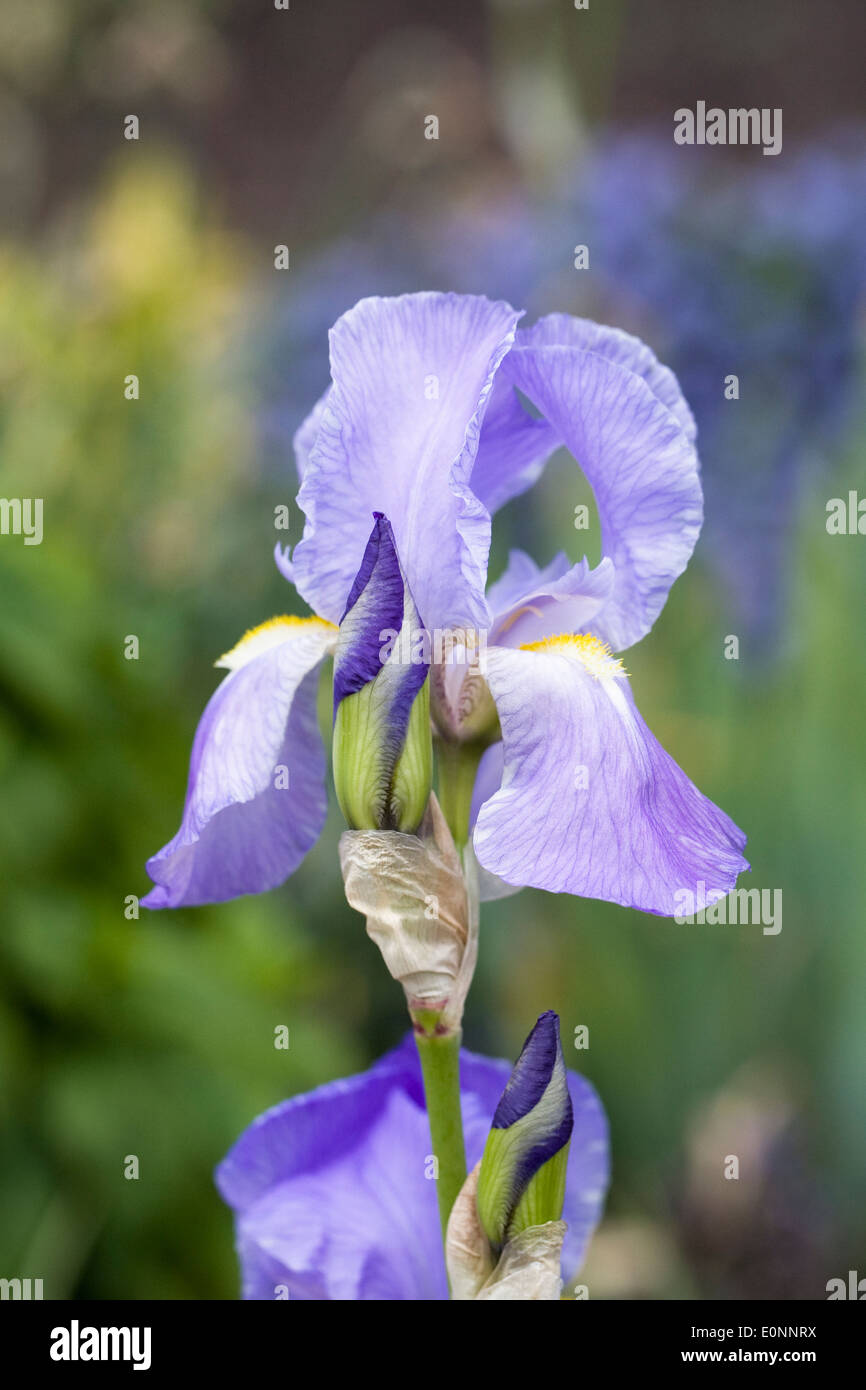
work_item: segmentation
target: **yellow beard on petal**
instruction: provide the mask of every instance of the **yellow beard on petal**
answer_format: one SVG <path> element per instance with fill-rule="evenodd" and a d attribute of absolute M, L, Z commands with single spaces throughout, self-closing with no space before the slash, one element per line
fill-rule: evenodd
<path fill-rule="evenodd" d="M 564 655 L 580 663 L 588 673 L 597 679 L 604 680 L 624 678 L 627 674 L 622 661 L 614 656 L 608 644 L 590 633 L 553 636 L 521 646 L 520 650 Z"/>
<path fill-rule="evenodd" d="M 235 670 L 245 665 L 251 660 L 284 641 L 293 630 L 301 629 L 333 632 L 335 638 L 338 631 L 337 626 L 316 616 L 304 617 L 285 615 L 272 618 L 246 632 L 231 650 L 223 655 L 215 662 L 215 666 Z"/>

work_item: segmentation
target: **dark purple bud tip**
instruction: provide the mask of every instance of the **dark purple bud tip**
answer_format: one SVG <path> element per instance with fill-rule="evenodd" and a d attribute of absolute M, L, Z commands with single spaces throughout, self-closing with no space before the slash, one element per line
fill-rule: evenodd
<path fill-rule="evenodd" d="M 559 1033 L 559 1017 L 554 1011 L 546 1011 L 540 1016 L 525 1042 L 496 1110 L 492 1123 L 494 1128 L 506 1129 L 526 1115 L 538 1104 L 553 1077 L 557 1062 L 564 1069 Z"/>

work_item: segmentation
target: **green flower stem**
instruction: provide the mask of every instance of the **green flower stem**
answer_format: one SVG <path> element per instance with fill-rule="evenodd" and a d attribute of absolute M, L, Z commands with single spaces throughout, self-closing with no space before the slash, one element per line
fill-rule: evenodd
<path fill-rule="evenodd" d="M 461 1034 L 460 1030 L 442 1035 L 435 1033 L 437 1015 L 418 1012 L 414 1017 L 416 1043 L 420 1057 L 433 1152 L 438 1162 L 437 1194 L 444 1242 L 451 1210 L 466 1177 L 466 1162 L 460 1102 L 459 1058 Z"/>
<path fill-rule="evenodd" d="M 437 744 L 438 788 L 438 800 L 458 851 L 462 851 L 468 842 L 471 801 L 479 763 L 489 741 L 477 740 L 461 743 L 438 739 Z"/>

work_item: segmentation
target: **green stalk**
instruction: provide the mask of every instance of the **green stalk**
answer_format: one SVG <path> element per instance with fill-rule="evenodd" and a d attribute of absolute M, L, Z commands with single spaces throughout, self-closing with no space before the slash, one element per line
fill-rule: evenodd
<path fill-rule="evenodd" d="M 460 1101 L 459 1056 L 461 1035 L 460 1030 L 439 1036 L 435 1031 L 436 1014 L 417 1014 L 415 1018 L 415 1039 L 420 1057 L 433 1152 L 438 1162 L 437 1195 L 444 1243 L 450 1213 L 466 1177 L 466 1162 Z"/>
<path fill-rule="evenodd" d="M 461 743 L 438 739 L 437 743 L 438 797 L 442 811 L 458 850 L 462 852 L 467 844 L 469 836 L 469 823 L 472 795 L 479 763 L 488 742 L 480 739 Z"/>

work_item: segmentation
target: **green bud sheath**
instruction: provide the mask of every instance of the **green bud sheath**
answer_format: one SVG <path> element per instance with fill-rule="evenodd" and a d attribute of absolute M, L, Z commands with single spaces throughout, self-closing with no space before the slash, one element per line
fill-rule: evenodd
<path fill-rule="evenodd" d="M 564 1204 L 569 1143 L 567 1143 L 557 1153 L 541 1166 L 526 1186 L 508 1224 L 508 1240 L 531 1226 L 538 1226 L 561 1217 Z"/>
<path fill-rule="evenodd" d="M 428 678 L 413 702 L 403 749 L 396 764 L 391 787 L 390 814 L 396 829 L 411 833 L 416 831 L 424 815 L 430 794 L 433 774 L 433 757 L 430 712 L 430 695 Z"/>
<path fill-rule="evenodd" d="M 400 564 L 389 522 L 377 512 L 373 529 L 341 623 L 335 656 L 333 761 L 336 796 L 351 829 L 382 829 L 415 833 L 421 823 L 432 788 L 432 746 L 429 685 L 429 662 L 425 661 L 422 625 Z"/>
<path fill-rule="evenodd" d="M 426 680 L 412 703 L 402 748 L 395 755 L 394 740 L 387 738 L 387 701 L 375 682 L 358 692 L 348 695 L 340 702 L 335 718 L 333 740 L 333 775 L 338 802 L 349 826 L 354 829 L 392 829 L 414 834 L 422 820 L 432 786 L 432 742 L 429 711 L 429 687 Z"/>

